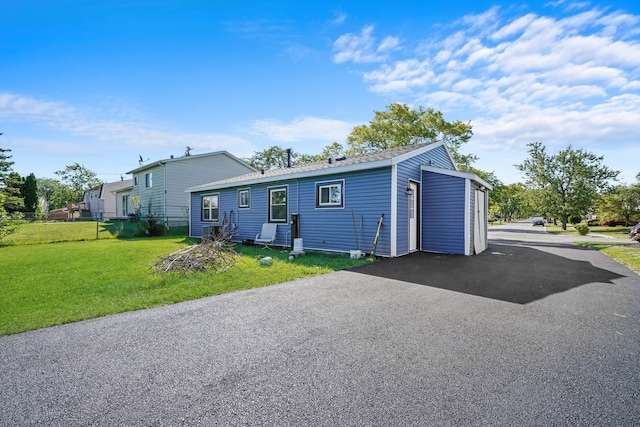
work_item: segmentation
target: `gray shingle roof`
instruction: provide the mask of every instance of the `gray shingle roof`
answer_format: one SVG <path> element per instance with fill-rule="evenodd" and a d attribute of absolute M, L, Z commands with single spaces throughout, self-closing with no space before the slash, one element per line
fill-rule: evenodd
<path fill-rule="evenodd" d="M 187 192 L 203 191 L 231 186 L 246 185 L 262 182 L 268 182 L 308 176 L 326 175 L 334 173 L 345 172 L 353 170 L 361 170 L 384 166 L 384 162 L 388 161 L 389 166 L 394 159 L 416 151 L 427 151 L 441 145 L 441 142 L 436 141 L 384 150 L 338 159 L 328 160 L 286 168 L 254 172 L 189 188 Z"/>

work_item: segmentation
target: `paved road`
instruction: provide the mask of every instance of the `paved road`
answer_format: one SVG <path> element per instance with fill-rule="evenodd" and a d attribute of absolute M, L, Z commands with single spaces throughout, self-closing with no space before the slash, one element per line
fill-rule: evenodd
<path fill-rule="evenodd" d="M 598 252 L 558 244 L 528 224 L 520 227 L 492 228 L 489 250 L 475 258 L 415 253 L 410 269 L 399 260 L 390 260 L 365 268 L 148 310 L 129 313 L 0 338 L 0 425 L 439 425 L 640 425 L 640 277 Z M 545 288 L 524 301 L 510 301 L 508 289 L 525 292 L 535 287 Z M 578 278 L 557 280 L 557 265 L 575 268 Z M 504 288 L 506 293 L 482 294 L 493 285 Z M 382 276 L 404 275 L 404 280 Z M 569 279 L 571 286 L 557 287 Z"/>

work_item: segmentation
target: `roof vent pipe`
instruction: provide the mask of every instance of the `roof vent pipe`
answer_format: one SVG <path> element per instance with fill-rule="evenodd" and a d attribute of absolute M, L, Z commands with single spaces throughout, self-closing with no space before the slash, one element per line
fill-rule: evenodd
<path fill-rule="evenodd" d="M 330 156 L 328 159 L 328 163 L 331 164 L 333 163 L 333 160 Z"/>
<path fill-rule="evenodd" d="M 287 154 L 287 168 L 290 168 L 291 166 L 291 148 L 289 148 L 286 150 Z"/>
<path fill-rule="evenodd" d="M 261 169 L 261 173 L 263 176 L 265 172 L 264 169 Z"/>

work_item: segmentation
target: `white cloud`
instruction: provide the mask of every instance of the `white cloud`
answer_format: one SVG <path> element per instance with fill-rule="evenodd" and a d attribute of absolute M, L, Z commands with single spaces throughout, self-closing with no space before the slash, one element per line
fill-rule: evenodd
<path fill-rule="evenodd" d="M 375 82 L 371 89 L 376 92 L 401 92 L 416 87 L 423 87 L 435 76 L 427 61 L 421 62 L 415 59 L 409 60 L 396 62 L 393 67 L 383 66 L 380 70 L 375 70 L 364 75 L 364 80 Z"/>
<path fill-rule="evenodd" d="M 301 117 L 287 123 L 281 121 L 268 119 L 255 121 L 251 127 L 253 133 L 270 139 L 277 142 L 326 141 L 326 144 L 336 141 L 343 141 L 355 125 L 344 121 L 320 118 L 316 117 Z"/>
<path fill-rule="evenodd" d="M 388 52 L 395 50 L 399 47 L 400 42 L 397 37 L 387 36 L 379 44 L 373 35 L 374 25 L 368 25 L 363 28 L 360 34 L 347 33 L 339 37 L 334 43 L 334 50 L 333 61 L 338 64 L 350 61 L 357 63 L 370 63 L 384 61 L 388 56 Z"/>
<path fill-rule="evenodd" d="M 58 102 L 42 100 L 27 96 L 8 93 L 0 93 L 0 119 L 43 125 L 52 129 L 68 132 L 72 135 L 90 138 L 97 141 L 106 141 L 114 146 L 147 148 L 152 149 L 197 146 L 199 152 L 222 150 L 231 147 L 238 151 L 245 152 L 250 152 L 252 147 L 248 141 L 236 136 L 224 134 L 200 134 L 188 133 L 164 129 L 153 124 L 136 121 L 125 121 L 99 118 L 100 114 L 94 111 L 86 111 Z M 68 152 L 74 152 L 83 149 L 73 145 L 63 144 L 58 147 Z"/>
<path fill-rule="evenodd" d="M 373 92 L 438 109 L 454 119 L 471 120 L 474 130 L 473 147 L 492 156 L 499 155 L 504 148 L 523 151 L 528 143 L 534 141 L 565 146 L 570 143 L 586 148 L 609 147 L 614 141 L 621 149 L 637 145 L 640 102 L 640 17 L 609 9 L 589 8 L 584 4 L 556 2 L 564 11 L 560 16 L 525 13 L 509 15 L 514 9 L 505 12 L 495 6 L 484 13 L 466 16 L 447 28 L 448 33 L 436 32 L 427 39 L 415 42 L 418 47 L 410 55 L 406 49 L 397 53 L 395 60 L 376 58 L 381 62 L 363 73 L 363 81 Z"/>

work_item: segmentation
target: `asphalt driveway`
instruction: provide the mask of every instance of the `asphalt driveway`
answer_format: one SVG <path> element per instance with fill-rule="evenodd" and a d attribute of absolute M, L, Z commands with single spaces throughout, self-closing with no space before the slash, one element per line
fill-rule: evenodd
<path fill-rule="evenodd" d="M 273 286 L 113 316 L 0 338 L 0 425 L 528 425 L 638 425 L 640 421 L 640 277 L 600 253 L 563 244 L 543 235 L 494 230 L 488 251 L 477 257 L 453 257 L 425 254 L 377 263 L 371 266 Z"/>

